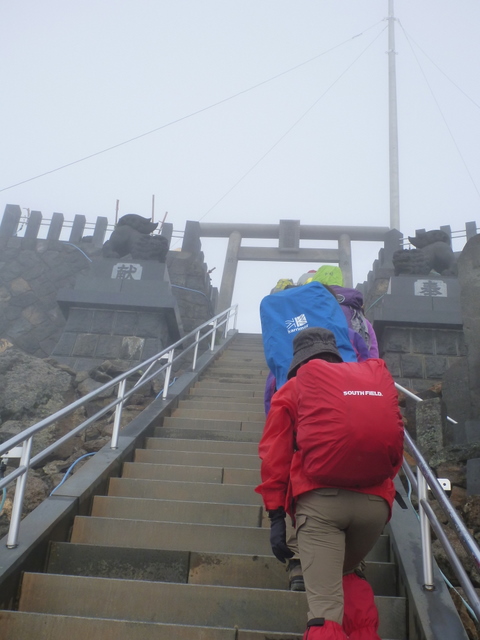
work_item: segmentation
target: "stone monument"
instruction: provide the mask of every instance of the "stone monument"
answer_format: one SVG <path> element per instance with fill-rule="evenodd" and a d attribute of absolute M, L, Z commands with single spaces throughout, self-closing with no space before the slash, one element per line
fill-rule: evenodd
<path fill-rule="evenodd" d="M 183 332 L 176 299 L 172 293 L 170 281 L 165 261 L 168 250 L 168 240 L 164 237 L 150 235 L 157 225 L 135 214 L 129 214 L 120 219 L 109 240 L 102 246 L 103 257 L 94 258 L 87 273 L 77 276 L 73 289 L 63 289 L 58 292 L 57 301 L 66 318 L 66 324 L 63 334 L 51 354 L 55 359 L 70 366 L 76 370 L 87 370 L 107 360 L 121 361 L 126 366 L 133 366 L 154 355 L 180 338 Z"/>

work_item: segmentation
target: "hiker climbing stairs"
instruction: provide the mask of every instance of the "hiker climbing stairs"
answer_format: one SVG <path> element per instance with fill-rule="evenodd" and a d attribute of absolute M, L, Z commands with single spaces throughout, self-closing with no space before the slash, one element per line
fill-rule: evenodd
<path fill-rule="evenodd" d="M 307 606 L 305 593 L 289 591 L 286 568 L 272 556 L 269 541 L 269 522 L 254 488 L 259 482 L 258 442 L 264 425 L 263 393 L 267 372 L 260 335 L 238 334 L 221 356 L 213 363 L 172 413 L 145 441 L 145 448 L 136 450 L 132 461 L 124 463 L 121 477 L 110 479 L 108 495 L 94 497 L 90 515 L 76 516 L 69 542 L 51 542 L 45 573 L 24 573 L 17 611 L 1 611 L 0 639 L 37 638 L 83 640 L 88 637 L 121 640 L 221 640 L 300 639 L 306 626 Z M 380 634 L 383 640 L 407 640 L 406 598 L 399 596 L 396 565 L 392 562 L 389 538 L 385 533 L 367 559 L 366 574 L 375 591 L 380 617 Z"/>

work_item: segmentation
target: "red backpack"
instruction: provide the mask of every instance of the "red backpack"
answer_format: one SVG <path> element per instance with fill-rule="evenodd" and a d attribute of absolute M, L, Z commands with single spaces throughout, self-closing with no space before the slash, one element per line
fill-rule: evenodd
<path fill-rule="evenodd" d="M 395 476 L 403 454 L 403 423 L 398 406 L 398 399 L 393 380 L 382 359 L 370 359 L 363 362 L 331 363 L 315 358 L 299 368 L 297 373 L 298 417 L 297 447 L 302 456 L 303 470 L 308 477 L 328 486 L 352 488 L 361 488 L 378 485 L 387 479 Z"/>

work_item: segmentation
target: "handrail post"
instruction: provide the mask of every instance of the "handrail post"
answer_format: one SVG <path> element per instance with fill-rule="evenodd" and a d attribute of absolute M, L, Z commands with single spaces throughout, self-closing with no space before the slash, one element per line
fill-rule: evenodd
<path fill-rule="evenodd" d="M 226 339 L 228 334 L 229 326 L 232 320 L 232 315 L 233 317 L 235 312 L 234 310 L 238 307 L 230 307 L 227 311 L 225 318 L 223 337 Z"/>
<path fill-rule="evenodd" d="M 234 324 L 233 329 L 236 330 L 237 328 L 238 309 L 238 305 L 236 305 L 234 309 Z"/>
<path fill-rule="evenodd" d="M 427 482 L 421 470 L 417 466 L 417 486 L 419 506 L 419 514 L 421 534 L 422 556 L 424 583 L 424 589 L 432 592 L 435 588 L 433 581 L 433 569 L 431 543 L 430 524 L 427 516 L 421 504 L 422 499 L 427 503 Z"/>
<path fill-rule="evenodd" d="M 231 316 L 231 309 L 229 309 L 226 313 L 223 326 L 223 332 L 222 330 L 223 335 L 223 339 L 225 340 L 227 336 L 228 330 L 228 326 Z"/>
<path fill-rule="evenodd" d="M 174 351 L 173 349 L 168 352 L 167 366 L 165 375 L 164 386 L 162 397 L 165 400 L 167 397 L 171 374 L 173 355 L 174 355 Z"/>
<path fill-rule="evenodd" d="M 115 413 L 113 429 L 112 434 L 111 445 L 111 449 L 118 449 L 118 442 L 121 419 L 123 407 L 125 390 L 126 384 L 126 379 L 123 379 L 119 384 L 117 397 L 122 400 L 115 406 Z"/>
<path fill-rule="evenodd" d="M 16 548 L 18 545 L 18 537 L 21 518 L 28 472 L 30 462 L 33 436 L 23 443 L 21 456 L 19 466 L 25 467 L 25 472 L 17 478 L 16 487 L 12 508 L 11 519 L 7 541 L 7 548 Z"/>
<path fill-rule="evenodd" d="M 197 361 L 198 349 L 199 345 L 200 331 L 196 331 L 198 332 L 195 335 L 195 346 L 193 359 L 192 366 L 192 371 L 195 371 Z"/>
<path fill-rule="evenodd" d="M 213 329 L 212 334 L 210 347 L 210 351 L 214 351 L 216 333 L 218 321 L 216 317 L 213 323 Z"/>

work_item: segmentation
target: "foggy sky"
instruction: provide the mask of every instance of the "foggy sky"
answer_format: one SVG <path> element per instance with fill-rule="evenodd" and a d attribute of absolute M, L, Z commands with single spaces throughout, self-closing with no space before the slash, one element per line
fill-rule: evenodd
<path fill-rule="evenodd" d="M 85 0 L 81 2 L 17 0 L 0 5 L 0 85 L 3 91 L 0 106 L 0 213 L 7 202 L 40 211 L 47 217 L 57 210 L 68 220 L 81 213 L 93 222 L 99 214 L 114 220 L 116 199 L 120 200 L 120 214 L 133 213 L 150 216 L 152 195 L 156 196 L 156 219 L 166 218 L 182 231 L 186 220 L 277 223 L 281 219 L 300 219 L 302 224 L 359 224 L 389 226 L 387 43 L 387 0 L 203 0 Z M 410 236 L 418 229 L 450 224 L 455 231 L 467 221 L 480 220 L 479 89 L 478 83 L 480 4 L 473 0 L 395 0 L 399 131 L 401 232 Z M 314 265 L 240 264 L 234 301 L 240 303 L 240 330 L 258 332 L 258 303 L 280 276 L 296 278 Z M 354 282 L 363 282 L 381 245 L 354 245 Z M 203 244 L 214 285 L 219 285 L 226 243 L 212 240 Z M 158 130 L 112 150 L 12 188 L 8 187 L 154 130 Z"/>

